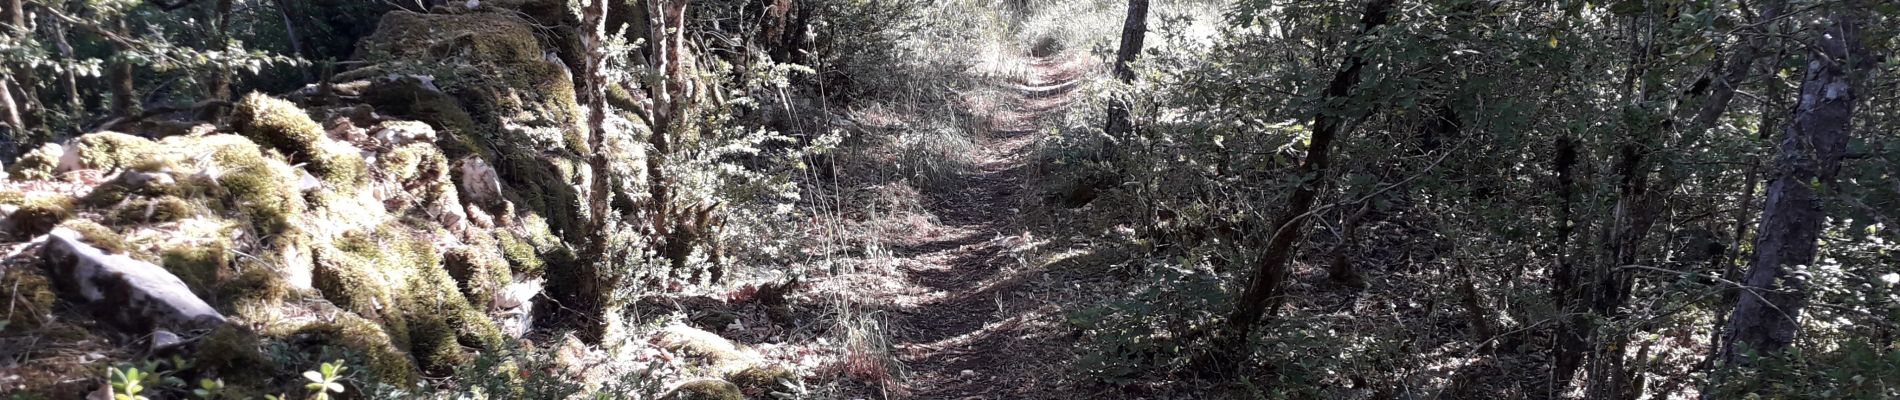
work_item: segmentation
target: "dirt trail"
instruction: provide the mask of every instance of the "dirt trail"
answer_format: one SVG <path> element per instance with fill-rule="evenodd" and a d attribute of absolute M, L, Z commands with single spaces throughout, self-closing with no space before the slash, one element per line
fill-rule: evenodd
<path fill-rule="evenodd" d="M 911 397 L 923 399 L 1040 399 L 1073 397 L 1063 392 L 1073 340 L 1060 323 L 1064 304 L 1049 292 L 1069 286 L 1064 280 L 1017 257 L 1037 240 L 1021 222 L 1025 186 L 1035 143 L 1045 117 L 1052 117 L 1068 105 L 1077 79 L 1091 69 L 1084 57 L 1059 56 L 1027 59 L 1027 77 L 1000 81 L 1009 94 L 999 101 L 972 102 L 972 114 L 987 118 L 987 132 L 977 132 L 981 150 L 977 167 L 949 189 L 927 194 L 926 205 L 945 228 L 929 239 L 895 250 L 908 283 L 927 289 L 926 294 L 898 312 L 892 334 L 898 357 L 907 371 Z"/>

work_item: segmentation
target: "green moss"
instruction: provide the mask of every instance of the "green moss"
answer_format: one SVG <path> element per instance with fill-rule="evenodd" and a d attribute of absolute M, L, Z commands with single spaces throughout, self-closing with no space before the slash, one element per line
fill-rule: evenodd
<path fill-rule="evenodd" d="M 313 120 L 301 109 L 287 101 L 252 92 L 234 106 L 231 123 L 241 135 L 258 143 L 288 153 L 293 161 L 304 163 L 311 173 L 330 185 L 351 188 L 366 182 L 366 168 L 362 157 L 349 146 L 329 139 L 319 124 Z"/>
<path fill-rule="evenodd" d="M 57 144 L 43 144 L 38 148 L 18 157 L 6 170 L 11 177 L 20 180 L 52 180 L 54 171 L 59 171 L 59 157 L 65 154 L 65 149 Z"/>
<path fill-rule="evenodd" d="M 403 386 L 413 385 L 420 379 L 415 366 L 408 355 L 396 346 L 391 336 L 384 331 L 383 327 L 369 320 L 350 314 L 334 315 L 333 321 L 313 324 L 304 327 L 293 334 L 314 347 L 330 346 L 345 349 L 361 358 L 374 382 Z"/>
<path fill-rule="evenodd" d="M 379 308 L 393 303 L 388 286 L 377 272 L 374 259 L 367 259 L 340 248 L 319 246 L 314 251 L 314 268 L 311 285 L 320 292 L 324 298 L 337 306 L 368 318 L 379 319 L 387 325 L 406 327 L 406 321 L 400 321 L 400 314 L 383 316 Z"/>
<path fill-rule="evenodd" d="M 502 335 L 491 319 L 474 306 L 439 259 L 430 236 L 395 223 L 387 223 L 370 230 L 346 232 L 318 251 L 314 286 L 335 305 L 379 321 L 393 341 L 409 349 L 419 367 L 429 375 L 444 375 L 472 359 L 466 348 L 493 349 L 503 345 Z"/>
<path fill-rule="evenodd" d="M 161 266 L 181 279 L 195 294 L 208 299 L 223 298 L 225 294 L 238 295 L 245 295 L 241 293 L 235 293 L 240 287 L 225 287 L 223 277 L 230 275 L 233 270 L 228 250 L 229 244 L 223 241 L 216 241 L 209 243 L 191 246 L 175 245 L 160 251 Z M 241 287 L 243 289 L 266 291 L 262 295 L 268 296 L 271 288 Z"/>
<path fill-rule="evenodd" d="M 129 168 L 142 160 L 148 159 L 156 149 L 156 144 L 147 138 L 116 132 L 100 132 L 81 136 L 73 140 L 69 150 L 77 153 L 80 168 L 115 171 Z"/>
<path fill-rule="evenodd" d="M 739 387 L 733 383 L 715 379 L 703 379 L 684 383 L 664 398 L 670 400 L 744 400 L 745 398 Z"/>
<path fill-rule="evenodd" d="M 48 143 L 22 156 L 12 164 L 8 166 L 8 172 L 12 179 L 37 180 L 49 180 L 54 178 L 60 159 L 64 152 L 61 145 Z"/>
<path fill-rule="evenodd" d="M 441 376 L 451 374 L 457 366 L 464 365 L 473 360 L 473 356 L 462 348 L 457 339 L 457 331 L 451 323 L 451 319 L 444 316 L 421 314 L 411 325 L 410 349 L 418 365 L 426 375 Z"/>
<path fill-rule="evenodd" d="M 789 369 L 779 365 L 770 365 L 766 366 L 753 366 L 727 375 L 726 379 L 736 385 L 744 391 L 750 393 L 765 393 L 779 390 L 784 386 L 780 381 L 793 382 L 799 381 L 797 375 Z"/>
<path fill-rule="evenodd" d="M 178 221 L 194 214 L 194 208 L 190 202 L 176 196 L 164 196 L 159 198 L 142 199 L 123 205 L 113 211 L 111 222 L 116 225 L 144 223 L 158 223 Z"/>
<path fill-rule="evenodd" d="M 465 296 L 471 304 L 483 304 L 493 297 L 495 293 L 511 280 L 509 265 L 486 232 L 478 232 L 471 235 L 474 239 L 470 243 L 452 248 L 444 253 L 443 266 L 449 276 L 455 280 Z"/>
<path fill-rule="evenodd" d="M 23 240 L 45 234 L 60 223 L 74 215 L 75 199 L 67 195 L 39 193 L 27 196 L 13 213 L 8 215 L 5 222 L 14 238 Z"/>
<path fill-rule="evenodd" d="M 219 282 L 219 290 L 230 305 L 255 305 L 276 303 L 288 298 L 293 293 L 293 289 L 278 272 L 262 266 L 252 266 L 237 269 L 236 276 L 229 280 Z"/>
<path fill-rule="evenodd" d="M 503 231 L 496 234 L 495 238 L 503 256 L 515 272 L 530 275 L 540 275 L 545 269 L 545 265 L 534 245 L 528 241 L 518 237 L 512 231 Z"/>
<path fill-rule="evenodd" d="M 234 325 L 226 325 L 218 328 L 200 339 L 193 364 L 200 372 L 209 372 L 224 380 L 227 386 L 243 388 L 266 388 L 272 378 L 288 374 L 284 367 L 264 354 L 263 350 L 264 342 L 256 333 Z"/>
<path fill-rule="evenodd" d="M 188 196 L 200 196 L 218 200 L 212 204 L 226 211 L 246 214 L 260 236 L 273 237 L 284 234 L 291 229 L 293 217 L 306 211 L 307 205 L 297 186 L 299 176 L 285 162 L 268 157 L 256 144 L 237 136 L 227 135 L 213 135 L 200 137 L 173 137 L 161 142 L 162 146 L 183 155 L 206 158 L 209 162 L 208 174 L 181 174 L 189 177 L 182 190 Z"/>
<path fill-rule="evenodd" d="M 90 245 L 108 254 L 125 254 L 130 248 L 124 238 L 112 229 L 92 221 L 80 219 L 73 219 L 60 224 L 59 227 L 67 228 L 76 232 L 81 236 L 80 241 Z"/>

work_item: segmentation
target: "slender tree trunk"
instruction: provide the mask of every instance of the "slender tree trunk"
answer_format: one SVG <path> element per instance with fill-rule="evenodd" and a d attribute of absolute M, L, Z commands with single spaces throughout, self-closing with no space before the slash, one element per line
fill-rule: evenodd
<path fill-rule="evenodd" d="M 25 135 L 28 130 L 43 123 L 41 115 L 43 108 L 36 91 L 38 86 L 35 71 L 26 65 L 9 66 L 14 89 L 18 91 L 19 98 L 10 99 L 8 107 L 9 121 L 19 119 L 13 126 L 19 131 L 18 135 Z M 4 9 L 0 9 L 0 22 L 5 24 L 3 28 L 10 31 L 6 35 L 17 35 L 24 40 L 33 34 L 23 0 L 5 0 Z"/>
<path fill-rule="evenodd" d="M 1570 243 L 1575 227 L 1572 218 L 1575 182 L 1575 166 L 1578 160 L 1577 140 L 1566 135 L 1556 139 L 1553 166 L 1556 175 L 1555 196 L 1558 202 L 1555 220 L 1557 267 L 1552 274 L 1552 296 L 1557 309 L 1565 309 L 1569 307 L 1574 296 L 1576 277 L 1573 270 L 1574 262 L 1571 258 Z M 1577 332 L 1560 332 L 1559 336 L 1575 336 Z"/>
<path fill-rule="evenodd" d="M 1657 217 L 1663 213 L 1662 195 L 1678 183 L 1664 165 L 1664 181 L 1658 190 L 1650 181 L 1646 148 L 1667 147 L 1666 131 L 1683 119 L 1688 120 L 1681 133 L 1696 136 L 1713 127 L 1726 112 L 1738 86 L 1751 77 L 1764 42 L 1761 32 L 1774 24 L 1785 7 L 1785 2 L 1776 0 L 1768 3 L 1763 13 L 1755 18 L 1745 33 L 1742 44 L 1733 49 L 1709 89 L 1684 93 L 1671 100 L 1678 104 L 1700 99 L 1702 105 L 1692 115 L 1667 119 L 1639 128 L 1621 147 L 1613 173 L 1622 180 L 1609 224 L 1604 232 L 1604 257 L 1590 274 L 1595 287 L 1588 291 L 1590 314 L 1613 319 L 1631 294 L 1635 277 L 1621 267 L 1636 263 L 1641 247 Z M 1583 315 L 1572 315 L 1560 329 L 1553 379 L 1558 381 L 1557 391 L 1566 388 L 1583 358 L 1589 343 L 1597 343 L 1597 357 L 1592 359 L 1590 393 L 1607 398 L 1627 394 L 1627 383 L 1616 377 L 1628 375 L 1623 371 L 1622 338 L 1597 339 L 1593 322 Z M 1634 98 L 1646 99 L 1659 94 L 1654 80 L 1641 78 L 1648 73 L 1648 65 L 1658 60 L 1661 49 L 1652 43 L 1639 50 L 1628 78 L 1629 85 L 1638 93 Z"/>
<path fill-rule="evenodd" d="M 607 83 L 603 75 L 604 64 L 608 58 L 605 47 L 607 36 L 605 17 L 607 6 L 612 0 L 586 0 L 582 6 L 580 26 L 584 60 L 577 95 L 579 101 L 586 109 L 586 118 L 589 188 L 587 196 L 588 240 L 579 259 L 579 280 L 576 286 L 580 303 L 572 306 L 591 316 L 605 315 L 610 301 L 608 292 L 617 285 L 609 280 L 604 268 L 609 261 L 610 245 L 613 224 L 610 218 L 610 188 L 611 174 L 605 145 L 607 105 L 606 101 Z M 585 328 L 586 336 L 593 340 L 603 340 L 606 333 L 604 323 Z"/>
<path fill-rule="evenodd" d="M 1139 55 L 1142 50 L 1146 31 L 1149 0 L 1130 0 L 1114 67 L 1114 76 L 1124 84 L 1132 84 L 1136 77 L 1130 65 Z M 1130 119 L 1129 103 L 1125 95 L 1110 101 L 1107 110 L 1108 117 L 1104 131 L 1113 138 L 1128 133 L 1134 125 Z"/>
<path fill-rule="evenodd" d="M 292 17 L 298 12 L 288 0 L 275 0 L 274 5 L 278 9 L 285 31 L 291 54 L 299 59 L 308 57 L 303 46 L 301 37 L 296 28 L 296 22 L 302 18 Z M 308 68 L 298 67 L 297 69 L 303 81 L 312 81 L 313 79 Z"/>
<path fill-rule="evenodd" d="M 1286 209 L 1269 225 L 1271 237 L 1248 285 L 1239 299 L 1234 312 L 1226 322 L 1225 330 L 1216 336 L 1216 348 L 1237 353 L 1246 353 L 1238 350 L 1247 341 L 1253 328 L 1278 301 L 1289 274 L 1289 264 L 1305 229 L 1304 223 L 1318 195 L 1329 186 L 1327 177 L 1332 144 L 1342 136 L 1348 112 L 1322 107 L 1315 118 L 1306 156 L 1293 174 L 1304 179 L 1289 198 Z M 1355 51 L 1347 51 L 1348 55 L 1328 85 L 1324 102 L 1328 104 L 1343 103 L 1352 96 L 1354 87 L 1360 82 L 1367 61 Z M 1364 35 L 1390 21 L 1397 0 L 1370 0 L 1366 6 L 1357 35 Z M 1224 367 L 1233 371 L 1242 359 L 1230 356 Z M 1357 46 L 1348 44 L 1349 49 Z"/>
<path fill-rule="evenodd" d="M 1754 68 L 1767 41 L 1767 37 L 1773 27 L 1779 24 L 1777 19 L 1786 11 L 1787 3 L 1783 0 L 1770 0 L 1765 2 L 1761 13 L 1749 24 L 1743 27 L 1740 33 L 1741 44 L 1732 52 L 1724 65 L 1724 69 L 1712 83 L 1714 87 L 1690 122 L 1689 134 L 1698 134 L 1711 128 L 1718 122 L 1737 92 L 1737 88 L 1752 76 Z"/>
<path fill-rule="evenodd" d="M 1748 354 L 1773 354 L 1793 344 L 1799 329 L 1798 320 L 1805 304 L 1805 281 L 1792 277 L 1795 266 L 1811 264 L 1816 256 L 1818 238 L 1822 227 L 1823 215 L 1814 182 L 1832 182 L 1846 149 L 1859 88 L 1854 74 L 1871 67 L 1873 59 L 1861 45 L 1855 10 L 1841 10 L 1831 17 L 1831 25 L 1812 48 L 1791 122 L 1784 130 L 1773 176 L 1768 183 L 1753 262 L 1741 283 L 1745 285 L 1730 319 L 1722 352 L 1725 365 L 1748 364 Z"/>
<path fill-rule="evenodd" d="M 135 91 L 133 66 L 130 61 L 119 57 L 114 57 L 108 64 L 108 78 L 110 91 L 112 95 L 112 112 L 114 116 L 123 118 L 133 116 L 139 113 L 140 106 Z M 115 53 L 125 53 L 130 51 L 122 44 L 114 44 Z M 116 22 L 117 30 L 123 32 L 127 30 L 126 22 L 122 19 Z"/>
<path fill-rule="evenodd" d="M 62 74 L 64 87 L 68 101 L 70 112 L 83 115 L 85 107 L 79 90 L 79 85 L 75 69 L 66 67 Z M 56 47 L 62 59 L 67 62 L 76 62 L 77 58 L 74 49 L 70 44 L 68 38 L 67 23 L 55 20 L 51 22 L 52 36 Z"/>
<path fill-rule="evenodd" d="M 207 19 L 214 22 L 206 44 L 207 50 L 223 52 L 226 48 L 229 36 L 229 21 L 232 5 L 232 0 L 217 0 L 207 11 Z M 205 99 L 226 100 L 231 99 L 231 87 L 233 75 L 231 68 L 221 63 L 208 72 L 208 76 L 205 95 Z"/>
<path fill-rule="evenodd" d="M 19 136 L 24 134 L 26 131 L 17 103 L 12 94 L 12 79 L 8 76 L 0 75 L 0 112 L 4 113 L 5 121 L 13 136 L 6 139 L 19 140 Z"/>
<path fill-rule="evenodd" d="M 694 93 L 693 81 L 687 75 L 685 29 L 685 12 L 690 0 L 647 0 L 650 33 L 648 38 L 651 48 L 649 64 L 661 73 L 661 83 L 649 86 L 648 95 L 653 105 L 650 113 L 652 129 L 648 139 L 651 151 L 647 156 L 649 180 L 649 235 L 670 260 L 675 268 L 683 267 L 690 252 L 690 243 L 680 243 L 685 237 L 676 233 L 678 224 L 674 219 L 690 217 L 675 211 L 671 191 L 672 181 L 663 169 L 679 137 L 696 128 L 690 125 L 690 107 Z"/>

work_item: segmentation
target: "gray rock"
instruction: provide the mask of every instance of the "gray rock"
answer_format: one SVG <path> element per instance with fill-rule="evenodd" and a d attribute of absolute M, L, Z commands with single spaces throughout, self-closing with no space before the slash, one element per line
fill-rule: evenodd
<path fill-rule="evenodd" d="M 55 228 L 45 238 L 39 257 L 43 267 L 59 295 L 92 311 L 94 316 L 122 330 L 143 334 L 159 329 L 178 331 L 211 328 L 226 322 L 226 318 L 192 293 L 183 281 L 161 267 L 120 254 L 109 254 L 80 241 L 81 234 L 70 229 Z"/>

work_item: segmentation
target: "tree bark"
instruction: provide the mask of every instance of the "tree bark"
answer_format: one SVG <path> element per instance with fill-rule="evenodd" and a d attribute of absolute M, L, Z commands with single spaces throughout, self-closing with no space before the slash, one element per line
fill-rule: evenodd
<path fill-rule="evenodd" d="M 223 52 L 226 48 L 229 37 L 229 21 L 233 0 L 217 0 L 208 11 L 207 18 L 213 22 L 213 26 L 206 44 L 207 50 Z M 220 63 L 208 72 L 208 76 L 205 95 L 206 99 L 223 100 L 231 100 L 231 87 L 233 75 L 231 68 L 225 63 Z"/>
<path fill-rule="evenodd" d="M 135 93 L 134 73 L 133 66 L 129 61 L 117 57 L 108 62 L 108 76 L 109 86 L 112 96 L 112 112 L 114 116 L 123 118 L 138 115 L 140 106 Z M 129 52 L 129 44 L 114 41 L 114 53 L 122 53 Z M 127 23 L 121 19 L 115 23 L 118 31 L 123 32 L 127 30 Z"/>
<path fill-rule="evenodd" d="M 274 0 L 274 4 L 278 11 L 284 27 L 290 51 L 293 56 L 301 59 L 307 57 L 300 35 L 296 28 L 295 22 L 302 18 L 292 16 L 298 12 L 288 0 Z M 309 69 L 304 67 L 297 67 L 298 72 L 304 81 L 314 81 Z"/>
<path fill-rule="evenodd" d="M 1805 281 L 1793 276 L 1795 267 L 1811 264 L 1816 256 L 1818 239 L 1824 218 L 1814 182 L 1832 182 L 1846 149 L 1859 88 L 1854 74 L 1871 67 L 1873 59 L 1861 45 L 1857 19 L 1852 10 L 1841 10 L 1831 17 L 1831 24 L 1812 48 L 1791 122 L 1784 130 L 1772 179 L 1768 182 L 1753 262 L 1741 283 L 1745 286 L 1730 317 L 1722 353 L 1725 365 L 1748 364 L 1750 353 L 1761 355 L 1775 353 L 1793 344 L 1798 332 L 1800 315 L 1805 304 Z"/>
<path fill-rule="evenodd" d="M 85 112 L 75 69 L 66 67 L 62 74 L 64 87 L 68 101 L 69 111 L 76 114 L 81 114 Z M 52 37 L 63 61 L 71 63 L 78 62 L 74 49 L 69 42 L 67 24 L 63 21 L 55 20 L 50 23 L 52 30 Z"/>
<path fill-rule="evenodd" d="M 13 136 L 7 139 L 18 140 L 20 135 L 23 135 L 26 131 L 17 103 L 13 97 L 11 85 L 12 79 L 7 76 L 0 76 L 0 112 L 4 112 L 5 121 Z"/>
<path fill-rule="evenodd" d="M 1149 6 L 1149 0 L 1130 0 L 1120 41 L 1120 45 L 1113 69 L 1114 76 L 1124 84 L 1132 84 L 1136 77 L 1130 65 L 1139 55 L 1142 50 L 1147 26 L 1147 17 Z M 1110 100 L 1107 111 L 1108 116 L 1104 131 L 1112 137 L 1123 135 L 1132 130 L 1133 124 L 1130 118 L 1129 103 L 1125 97 Z"/>
<path fill-rule="evenodd" d="M 609 263 L 612 222 L 609 218 L 611 173 L 605 148 L 607 101 L 607 88 L 602 67 L 608 58 L 605 46 L 607 35 L 605 13 L 610 0 L 586 0 L 582 5 L 580 26 L 583 51 L 583 67 L 580 75 L 577 99 L 586 109 L 586 124 L 588 151 L 589 190 L 587 196 L 588 238 L 578 264 L 580 282 L 576 286 L 579 303 L 571 306 L 590 316 L 601 316 L 607 312 L 611 288 L 616 286 L 603 268 Z M 594 324 L 583 329 L 589 340 L 603 340 L 605 324 Z"/>
<path fill-rule="evenodd" d="M 685 29 L 685 12 L 690 0 L 646 0 L 650 31 L 649 40 L 651 48 L 649 64 L 661 73 L 660 82 L 648 86 L 648 97 L 653 105 L 650 111 L 651 129 L 648 140 L 651 150 L 647 155 L 650 200 L 647 209 L 649 220 L 649 237 L 664 251 L 676 270 L 684 266 L 690 253 L 689 243 L 680 243 L 689 238 L 676 233 L 678 224 L 674 219 L 686 217 L 674 209 L 671 180 L 663 169 L 679 137 L 695 128 L 688 124 L 690 108 L 695 89 L 692 80 L 687 75 Z M 688 249 L 683 252 L 675 249 Z"/>
<path fill-rule="evenodd" d="M 1778 24 L 1777 20 L 1785 11 L 1787 4 L 1782 0 L 1771 0 L 1765 3 L 1763 11 L 1739 32 L 1742 44 L 1733 51 L 1724 65 L 1725 69 L 1713 83 L 1714 87 L 1689 123 L 1689 134 L 1696 135 L 1713 127 L 1724 113 L 1737 91 L 1737 87 L 1749 79 L 1766 41 L 1770 30 Z"/>
<path fill-rule="evenodd" d="M 1323 107 L 1315 117 L 1307 155 L 1293 173 L 1303 181 L 1288 199 L 1287 207 L 1268 227 L 1274 230 L 1249 284 L 1236 304 L 1236 309 L 1226 322 L 1225 331 L 1217 334 L 1215 348 L 1224 351 L 1241 348 L 1248 339 L 1252 329 L 1278 300 L 1289 274 L 1289 266 L 1305 228 L 1304 224 L 1318 195 L 1329 186 L 1327 177 L 1332 144 L 1346 133 L 1344 127 L 1348 113 Z M 1347 57 L 1329 83 L 1323 104 L 1343 103 L 1352 96 L 1354 87 L 1362 80 L 1363 71 L 1368 63 L 1357 51 L 1347 51 Z M 1362 37 L 1390 21 L 1397 0 L 1371 0 L 1366 4 L 1357 35 Z M 1223 367 L 1236 371 L 1241 359 L 1231 356 Z M 1357 47 L 1348 43 L 1348 49 Z"/>
<path fill-rule="evenodd" d="M 8 107 L 9 121 L 18 131 L 17 135 L 25 135 L 32 126 L 44 123 L 40 114 L 43 110 L 36 89 L 38 85 L 34 70 L 26 65 L 16 65 L 8 67 L 13 83 L 13 88 L 18 91 L 19 98 L 10 98 Z M 12 31 L 8 35 L 19 35 L 24 41 L 31 37 L 33 29 L 29 26 L 23 0 L 5 0 L 4 9 L 0 9 L 0 22 L 5 24 L 4 29 Z"/>

